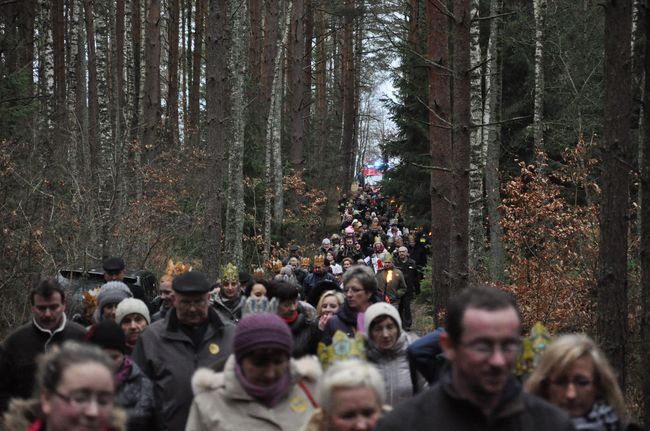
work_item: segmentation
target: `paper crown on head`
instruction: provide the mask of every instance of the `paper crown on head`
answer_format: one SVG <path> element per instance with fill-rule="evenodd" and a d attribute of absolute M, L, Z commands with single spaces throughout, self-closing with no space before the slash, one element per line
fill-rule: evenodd
<path fill-rule="evenodd" d="M 265 276 L 265 272 L 263 268 L 261 267 L 257 267 L 259 268 L 255 268 L 253 272 L 253 278 L 258 279 L 264 278 Z"/>
<path fill-rule="evenodd" d="M 354 337 L 348 337 L 344 332 L 337 330 L 333 336 L 331 345 L 327 346 L 322 342 L 319 343 L 317 353 L 319 359 L 324 369 L 339 361 L 350 359 L 366 360 L 366 351 L 364 337 L 361 332 L 357 332 Z"/>
<path fill-rule="evenodd" d="M 538 365 L 543 351 L 552 343 L 552 336 L 542 322 L 537 321 L 533 327 L 529 335 L 523 339 L 521 350 L 518 355 L 515 364 L 515 374 L 524 377 L 530 375 Z"/>
<path fill-rule="evenodd" d="M 322 255 L 318 255 L 314 256 L 314 266 L 324 266 L 324 256 Z"/>
<path fill-rule="evenodd" d="M 272 270 L 275 274 L 279 274 L 283 266 L 282 261 L 278 260 L 274 260 L 272 264 Z"/>
<path fill-rule="evenodd" d="M 311 261 L 309 257 L 303 257 L 301 260 L 301 265 L 306 267 L 310 265 Z"/>
<path fill-rule="evenodd" d="M 233 263 L 229 263 L 223 268 L 221 280 L 223 282 L 238 282 L 239 280 L 238 271 L 237 267 L 232 264 Z"/>
<path fill-rule="evenodd" d="M 191 271 L 191 266 L 180 261 L 174 263 L 172 259 L 169 259 L 166 266 L 165 273 L 168 277 L 172 278 L 178 275 Z"/>
<path fill-rule="evenodd" d="M 99 287 L 97 288 L 86 291 L 85 290 L 82 294 L 83 298 L 82 300 L 82 304 L 87 307 L 96 307 L 97 305 L 97 296 L 99 293 L 100 289 Z"/>

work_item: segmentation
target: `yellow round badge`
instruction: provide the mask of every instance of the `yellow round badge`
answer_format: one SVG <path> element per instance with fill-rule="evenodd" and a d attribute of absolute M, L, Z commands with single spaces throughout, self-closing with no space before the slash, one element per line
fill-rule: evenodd
<path fill-rule="evenodd" d="M 213 343 L 209 345 L 209 352 L 214 355 L 216 355 L 220 352 L 220 348 L 218 344 Z"/>
<path fill-rule="evenodd" d="M 290 408 L 294 411 L 298 413 L 302 413 L 306 411 L 307 407 L 307 402 L 303 397 L 299 396 L 295 396 L 291 398 L 290 403 Z"/>

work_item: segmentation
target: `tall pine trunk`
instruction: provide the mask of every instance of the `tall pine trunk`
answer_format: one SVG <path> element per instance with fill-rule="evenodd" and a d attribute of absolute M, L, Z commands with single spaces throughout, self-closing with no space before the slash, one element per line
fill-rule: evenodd
<path fill-rule="evenodd" d="M 650 69 L 650 52 L 647 48 L 650 44 L 650 11 L 649 7 L 643 7 L 641 21 L 643 22 L 644 30 L 643 38 L 646 48 L 644 58 L 643 67 L 646 77 L 644 85 L 643 112 L 643 121 L 644 127 L 641 140 L 639 165 L 640 169 L 640 215 L 639 262 L 641 270 L 641 276 L 640 283 L 642 312 L 641 317 L 641 352 L 643 374 L 641 385 L 645 402 L 643 414 L 645 429 L 650 428 L 650 373 L 646 372 L 650 369 L 650 108 Z"/>
<path fill-rule="evenodd" d="M 354 117 L 355 89 L 355 84 L 353 42 L 353 30 L 354 18 L 353 16 L 354 0 L 346 0 L 345 3 L 347 12 L 344 17 L 344 21 L 341 56 L 342 78 L 342 139 L 341 150 L 343 158 L 342 168 L 343 190 L 348 191 L 352 183 L 353 177 L 352 171 L 354 160 L 354 131 L 356 122 Z"/>
<path fill-rule="evenodd" d="M 189 90 L 189 141 L 193 148 L 198 147 L 200 136 L 200 120 L 199 116 L 200 96 L 201 70 L 201 64 L 203 40 L 204 18 L 205 2 L 209 0 L 197 0 L 196 4 L 195 19 L 195 28 L 191 65 L 191 82 Z"/>
<path fill-rule="evenodd" d="M 171 148 L 177 148 L 179 140 L 179 80 L 178 76 L 179 64 L 179 32 L 180 0 L 168 0 L 169 20 L 168 34 L 169 42 L 169 76 L 167 86 L 168 91 L 167 96 L 168 145 Z"/>
<path fill-rule="evenodd" d="M 427 25 L 429 32 L 427 39 L 427 58 L 430 63 L 428 77 L 429 132 L 431 160 L 432 164 L 430 189 L 431 203 L 431 225 L 433 305 L 434 321 L 437 326 L 441 324 L 440 315 L 446 308 L 450 293 L 450 233 L 452 229 L 451 208 L 450 204 L 451 196 L 451 128 L 450 124 L 451 112 L 450 91 L 448 18 L 430 2 L 426 2 L 425 10 Z"/>
<path fill-rule="evenodd" d="M 501 203 L 499 169 L 501 130 L 500 122 L 501 90 L 501 50 L 500 46 L 501 18 L 496 17 L 502 12 L 502 0 L 491 0 L 490 7 L 490 16 L 494 16 L 490 24 L 490 34 L 488 45 L 486 68 L 486 101 L 483 121 L 487 129 L 486 143 L 485 188 L 490 244 L 489 255 L 489 275 L 491 281 L 504 281 L 504 267 L 505 257 L 502 238 L 503 234 L 498 208 Z"/>
<path fill-rule="evenodd" d="M 160 0 L 149 0 L 147 11 L 145 38 L 145 80 L 143 114 L 143 136 L 142 140 L 143 158 L 143 163 L 146 168 L 153 168 L 152 162 L 157 153 L 158 147 L 157 137 L 160 124 L 160 99 L 161 95 L 160 84 L 160 57 L 161 53 L 160 42 Z"/>
<path fill-rule="evenodd" d="M 230 115 L 231 119 L 231 130 L 229 154 L 229 165 L 228 192 L 225 246 L 225 258 L 241 269 L 243 261 L 243 253 L 242 240 L 245 208 L 244 197 L 243 161 L 244 155 L 244 119 L 247 117 L 243 107 L 249 102 L 244 100 L 246 77 L 249 70 L 247 63 L 248 59 L 248 41 L 246 36 L 249 30 L 247 5 L 237 0 L 230 0 L 229 5 L 232 24 L 232 34 L 238 36 L 232 38 L 229 66 L 230 71 L 229 76 L 231 82 L 229 86 L 231 93 L 230 99 L 231 103 Z"/>
<path fill-rule="evenodd" d="M 289 42 L 289 50 L 290 54 L 287 60 L 289 64 L 287 80 L 287 90 L 289 102 L 288 109 L 290 115 L 289 122 L 290 145 L 289 158 L 292 169 L 297 173 L 301 172 L 304 168 L 304 111 L 305 107 L 304 94 L 304 85 L 303 58 L 305 49 L 304 26 L 305 0 L 293 0 L 291 12 L 291 34 Z"/>
<path fill-rule="evenodd" d="M 451 288 L 454 293 L 468 285 L 469 223 L 469 197 L 470 131 L 470 47 L 471 43 L 470 30 L 471 21 L 470 10 L 470 0 L 454 0 L 454 6 L 455 26 L 453 102 L 453 121 L 452 138 L 453 144 L 452 157 L 453 181 L 452 204 L 453 225 L 451 242 L 450 261 Z"/>
<path fill-rule="evenodd" d="M 600 344 L 614 367 L 620 374 L 620 380 L 623 386 L 625 382 L 627 326 L 627 268 L 629 188 L 629 170 L 631 95 L 631 0 L 608 1 L 605 6 L 605 53 L 604 66 L 605 78 L 604 107 L 604 133 L 602 145 L 602 156 L 600 226 L 600 239 L 597 305 L 597 330 Z"/>
<path fill-rule="evenodd" d="M 97 82 L 97 61 L 95 45 L 94 19 L 93 6 L 92 0 L 84 0 L 84 9 L 85 15 L 88 56 L 88 115 L 89 119 L 88 134 L 91 182 L 96 189 L 98 186 L 99 158 L 99 133 L 98 129 L 99 113 L 99 108 Z"/>
<path fill-rule="evenodd" d="M 222 0 L 209 0 L 209 7 L 207 19 L 206 46 L 206 80 L 207 148 L 208 160 L 205 177 L 205 203 L 203 253 L 203 269 L 209 280 L 216 280 L 222 252 L 222 224 L 221 220 L 224 196 L 223 191 L 223 174 L 225 147 L 225 143 L 227 136 L 227 98 L 222 96 L 227 93 L 228 74 L 227 47 L 229 45 L 227 4 Z"/>

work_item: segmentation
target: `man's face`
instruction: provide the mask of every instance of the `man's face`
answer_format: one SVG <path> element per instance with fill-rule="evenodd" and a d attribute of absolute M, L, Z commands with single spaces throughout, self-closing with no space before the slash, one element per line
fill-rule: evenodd
<path fill-rule="evenodd" d="M 126 337 L 126 341 L 127 345 L 134 346 L 138 338 L 142 332 L 148 325 L 147 320 L 140 314 L 136 313 L 132 313 L 125 316 L 122 320 L 120 325 Z"/>
<path fill-rule="evenodd" d="M 123 270 L 119 271 L 105 271 L 104 274 L 104 280 L 108 282 L 111 281 L 123 281 L 123 280 L 125 276 L 125 272 L 126 271 Z"/>
<path fill-rule="evenodd" d="M 164 308 L 170 308 L 172 305 L 172 296 L 173 292 L 171 287 L 173 283 L 169 282 L 164 282 L 159 285 L 159 294 Z"/>
<path fill-rule="evenodd" d="M 323 250 L 327 250 L 326 251 L 330 249 L 331 248 L 331 244 L 328 242 L 323 242 L 322 245 Z"/>
<path fill-rule="evenodd" d="M 400 259 L 403 261 L 405 261 L 408 257 L 408 250 L 404 247 L 400 247 L 398 250 L 398 254 Z"/>
<path fill-rule="evenodd" d="M 290 258 L 288 262 L 290 266 L 291 266 L 295 269 L 299 269 L 300 268 L 300 264 L 297 258 L 293 257 L 291 258 Z"/>
<path fill-rule="evenodd" d="M 174 292 L 173 299 L 173 304 L 176 310 L 176 314 L 178 319 L 181 324 L 196 326 L 207 320 L 209 307 L 208 293 L 184 293 Z"/>
<path fill-rule="evenodd" d="M 452 375 L 455 386 L 459 393 L 476 402 L 483 407 L 491 408 L 496 405 L 506 383 L 511 375 L 519 348 L 520 340 L 519 336 L 520 324 L 519 318 L 513 307 L 493 311 L 474 308 L 466 309 L 463 319 L 463 333 L 460 341 L 457 345 L 445 334 L 441 336 L 441 343 L 452 365 Z"/>
<path fill-rule="evenodd" d="M 221 291 L 222 296 L 227 299 L 233 299 L 237 297 L 239 293 L 239 286 L 240 288 L 239 282 L 235 281 L 224 281 Z"/>
<path fill-rule="evenodd" d="M 279 317 L 286 318 L 290 318 L 294 316 L 294 314 L 297 310 L 297 299 L 290 299 L 284 300 L 279 302 L 277 308 L 277 313 Z"/>
<path fill-rule="evenodd" d="M 42 328 L 49 330 L 55 329 L 60 325 L 63 314 L 65 310 L 65 305 L 62 301 L 61 294 L 58 292 L 54 292 L 48 299 L 38 294 L 34 295 L 33 304 L 31 307 L 34 319 L 38 325 Z"/>
<path fill-rule="evenodd" d="M 313 267 L 313 273 L 316 274 L 320 274 L 324 272 L 324 267 L 321 265 L 316 265 L 316 263 Z"/>
<path fill-rule="evenodd" d="M 353 239 L 349 238 L 346 238 L 345 243 L 346 247 L 350 248 L 353 247 L 354 243 Z"/>

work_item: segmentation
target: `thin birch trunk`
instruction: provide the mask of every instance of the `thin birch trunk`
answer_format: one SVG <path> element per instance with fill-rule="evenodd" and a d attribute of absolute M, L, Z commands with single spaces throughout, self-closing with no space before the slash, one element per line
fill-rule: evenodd
<path fill-rule="evenodd" d="M 483 62 L 479 40 L 480 34 L 479 7 L 479 0 L 471 0 L 471 9 L 472 22 L 470 30 L 471 44 L 470 59 L 472 68 L 470 101 L 471 105 L 471 121 L 474 126 L 471 130 L 470 139 L 471 152 L 470 167 L 470 269 L 470 277 L 474 278 L 476 272 L 480 272 L 483 266 L 485 242 L 485 231 L 483 222 L 484 218 L 483 179 L 485 164 L 485 128 L 481 126 L 483 118 L 482 69 L 479 65 Z"/>
<path fill-rule="evenodd" d="M 276 75 L 274 79 L 274 86 L 278 87 L 273 93 L 272 102 L 273 110 L 269 117 L 269 121 L 273 121 L 274 125 L 271 129 L 271 133 L 269 138 L 269 126 L 267 123 L 267 139 L 271 139 L 272 151 L 272 159 L 274 163 L 273 170 L 274 195 L 275 193 L 273 216 L 277 225 L 281 225 L 284 217 L 283 169 L 282 168 L 281 128 L 282 120 L 282 84 L 285 79 L 281 65 L 281 59 L 286 58 L 286 49 L 288 42 L 290 27 L 290 14 L 285 12 L 285 22 L 282 30 L 284 35 L 282 43 L 283 49 L 282 54 L 278 54 L 278 62 L 276 65 Z"/>
<path fill-rule="evenodd" d="M 543 132 L 544 128 L 543 123 L 544 96 L 545 88 L 543 61 L 544 47 L 543 43 L 545 19 L 547 3 L 547 0 L 533 0 L 534 15 L 535 21 L 535 55 L 534 60 L 535 82 L 533 125 L 533 137 L 535 149 L 543 149 Z"/>

